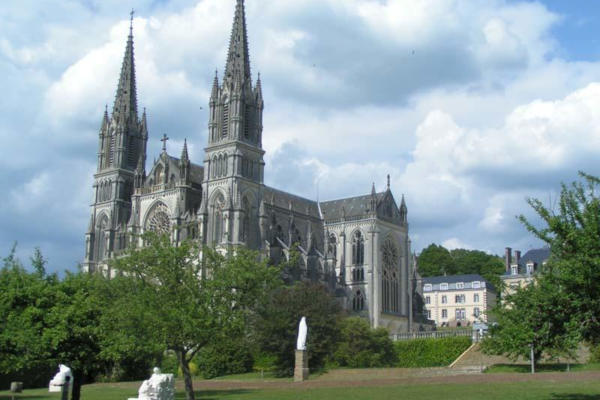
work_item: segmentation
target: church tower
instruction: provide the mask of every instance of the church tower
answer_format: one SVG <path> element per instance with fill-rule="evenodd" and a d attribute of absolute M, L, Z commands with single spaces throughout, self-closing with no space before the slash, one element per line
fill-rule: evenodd
<path fill-rule="evenodd" d="M 144 174 L 148 136 L 145 110 L 140 121 L 138 115 L 132 23 L 134 17 L 132 12 L 131 24 L 113 109 L 110 117 L 107 108 L 104 113 L 99 134 L 99 144 L 97 170 L 94 176 L 94 199 L 91 209 L 91 216 L 86 238 L 84 269 L 90 272 L 98 270 L 102 263 L 126 247 L 126 230 L 131 211 L 131 198 L 134 188 L 134 181 Z"/>
<path fill-rule="evenodd" d="M 253 85 L 251 73 L 244 1 L 237 0 L 225 71 L 221 84 L 217 73 L 214 80 L 209 105 L 209 130 L 208 145 L 205 149 L 203 195 L 202 205 L 199 211 L 200 231 L 203 242 L 212 246 L 226 248 L 238 245 L 243 245 L 255 249 L 260 248 L 258 226 L 258 212 L 263 191 L 264 167 L 262 143 L 262 118 L 264 106 L 260 79 Z"/>

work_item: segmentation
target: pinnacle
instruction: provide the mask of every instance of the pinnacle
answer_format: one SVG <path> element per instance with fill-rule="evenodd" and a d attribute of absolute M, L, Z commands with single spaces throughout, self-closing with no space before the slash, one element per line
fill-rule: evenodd
<path fill-rule="evenodd" d="M 232 29 L 225 72 L 225 80 L 233 79 L 238 72 L 243 81 L 248 80 L 251 75 L 246 24 L 245 15 L 244 0 L 237 0 L 235 14 Z"/>
<path fill-rule="evenodd" d="M 137 97 L 136 88 L 135 65 L 134 55 L 133 34 L 133 17 L 131 20 L 130 32 L 128 38 L 120 76 L 114 105 L 113 110 L 113 115 L 117 115 L 121 116 L 120 120 L 128 119 L 137 122 Z"/>
<path fill-rule="evenodd" d="M 187 146 L 187 139 L 184 139 L 184 143 L 182 151 L 181 160 L 186 162 L 189 161 L 189 158 Z"/>

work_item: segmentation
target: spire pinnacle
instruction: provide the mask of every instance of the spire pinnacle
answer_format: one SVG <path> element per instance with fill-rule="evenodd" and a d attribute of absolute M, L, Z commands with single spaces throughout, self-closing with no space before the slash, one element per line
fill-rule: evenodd
<path fill-rule="evenodd" d="M 181 160 L 182 162 L 186 162 L 189 161 L 189 158 L 187 146 L 187 139 L 184 139 L 184 143 L 182 151 Z"/>
<path fill-rule="evenodd" d="M 133 8 L 130 13 L 130 36 L 133 36 L 133 22 L 135 11 Z"/>
<path fill-rule="evenodd" d="M 137 99 L 136 86 L 135 67 L 134 56 L 133 33 L 133 11 L 132 9 L 130 24 L 130 29 L 124 57 L 118 86 L 113 110 L 113 114 L 122 117 L 121 120 L 126 119 L 137 122 Z"/>
<path fill-rule="evenodd" d="M 237 72 L 243 80 L 249 80 L 251 75 L 246 24 L 244 0 L 237 0 L 235 13 L 230 40 L 224 80 L 229 80 L 234 78 Z"/>
<path fill-rule="evenodd" d="M 211 99 L 216 100 L 218 95 L 219 84 L 218 75 L 218 70 L 215 70 L 215 75 L 213 83 L 213 86 L 211 94 Z"/>
<path fill-rule="evenodd" d="M 390 181 L 390 176 L 388 173 L 387 178 L 387 188 L 389 191 L 391 186 Z"/>

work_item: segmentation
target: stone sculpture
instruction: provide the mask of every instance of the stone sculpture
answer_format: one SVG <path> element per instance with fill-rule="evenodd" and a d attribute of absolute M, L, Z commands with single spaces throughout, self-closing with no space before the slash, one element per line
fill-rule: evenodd
<path fill-rule="evenodd" d="M 62 388 L 66 381 L 66 378 L 69 377 L 69 381 L 72 382 L 73 378 L 72 372 L 70 368 L 62 364 L 59 367 L 59 371 L 49 383 L 49 392 L 61 392 Z"/>
<path fill-rule="evenodd" d="M 307 318 L 303 317 L 302 318 L 299 325 L 298 331 L 297 346 L 297 350 L 306 350 L 306 341 L 308 329 L 307 326 L 306 319 Z"/>
<path fill-rule="evenodd" d="M 174 378 L 172 374 L 162 374 L 159 368 L 154 368 L 152 376 L 147 380 L 143 382 L 138 392 L 138 399 L 131 398 L 128 400 L 174 400 L 175 396 Z"/>

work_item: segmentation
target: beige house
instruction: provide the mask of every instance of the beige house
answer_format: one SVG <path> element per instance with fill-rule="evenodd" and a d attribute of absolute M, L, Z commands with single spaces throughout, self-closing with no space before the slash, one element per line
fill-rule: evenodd
<path fill-rule="evenodd" d="M 496 302 L 496 291 L 492 284 L 479 275 L 457 275 L 453 276 L 443 276 L 423 278 L 423 293 L 427 318 L 434 321 L 436 326 L 441 327 L 448 326 L 453 327 L 470 326 L 477 322 L 487 322 L 487 314 Z"/>
<path fill-rule="evenodd" d="M 550 251 L 548 248 L 534 249 L 527 251 L 522 257 L 520 251 L 515 250 L 513 255 L 512 248 L 506 248 L 505 257 L 505 265 L 506 269 L 505 274 L 501 276 L 504 285 L 503 292 L 503 296 L 512 295 L 516 290 L 527 286 L 534 281 L 536 275 L 546 263 L 550 255 Z"/>

